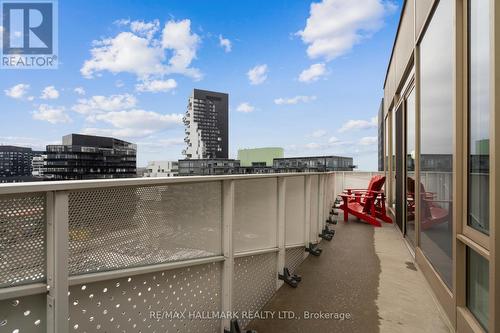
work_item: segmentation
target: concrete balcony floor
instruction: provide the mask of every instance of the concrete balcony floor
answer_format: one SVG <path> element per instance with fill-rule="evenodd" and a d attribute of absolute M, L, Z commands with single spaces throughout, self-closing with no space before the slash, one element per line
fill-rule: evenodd
<path fill-rule="evenodd" d="M 353 219 L 347 223 L 339 221 L 334 239 L 330 242 L 322 241 L 320 247 L 324 250 L 320 257 L 309 256 L 295 272 L 302 275 L 302 281 L 296 289 L 283 285 L 265 307 L 262 311 L 293 311 L 302 318 L 298 320 L 262 319 L 252 321 L 247 328 L 263 332 L 302 332 L 452 332 L 424 277 L 416 265 L 396 226 L 385 224 L 379 229 Z M 329 319 L 303 319 L 303 311 L 314 312 L 349 313 L 352 318 L 343 320 Z"/>

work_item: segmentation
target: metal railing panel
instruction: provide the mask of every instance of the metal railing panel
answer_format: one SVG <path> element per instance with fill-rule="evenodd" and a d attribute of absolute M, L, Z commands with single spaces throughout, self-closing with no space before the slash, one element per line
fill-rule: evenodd
<path fill-rule="evenodd" d="M 305 215 L 305 185 L 303 176 L 296 177 L 287 178 L 286 183 L 285 222 L 285 245 L 299 244 L 303 244 L 305 238 L 304 231 Z"/>
<path fill-rule="evenodd" d="M 273 248 L 277 246 L 277 178 L 269 178 L 265 179 L 259 179 L 235 181 L 235 212 L 233 226 L 233 247 L 235 252 L 241 252 L 262 249 Z"/>
<path fill-rule="evenodd" d="M 142 187 L 128 187 L 97 189 L 69 192 L 69 273 L 73 275 L 155 264 L 221 255 L 221 182 L 203 182 L 194 184 L 182 184 Z"/>
<path fill-rule="evenodd" d="M 46 295 L 42 294 L 29 296 L 12 298 L 0 301 L 0 332 L 33 333 L 46 333 Z"/>
<path fill-rule="evenodd" d="M 290 273 L 293 273 L 306 257 L 306 253 L 303 246 L 299 247 L 286 249 L 285 262 L 285 267 L 289 268 Z"/>
<path fill-rule="evenodd" d="M 186 332 L 217 332 L 220 327 L 220 320 L 201 318 L 196 316 L 203 311 L 207 313 L 221 311 L 221 280 L 222 266 L 220 262 L 178 269 L 141 275 L 74 286 L 70 288 L 69 304 L 70 310 L 69 331 L 82 332 Z"/>
<path fill-rule="evenodd" d="M 34 193 L 30 194 L 6 195 L 0 196 L 0 288 L 11 287 L 13 286 L 45 281 L 46 273 L 45 265 L 46 261 L 46 212 L 45 208 L 46 204 L 45 193 Z"/>
<path fill-rule="evenodd" d="M 277 268 L 277 253 L 268 253 L 259 255 L 235 258 L 233 285 L 233 311 L 238 311 L 240 317 L 243 317 L 242 312 L 251 312 L 258 311 L 269 301 L 276 291 Z M 243 328 L 248 324 L 250 320 L 245 318 L 241 318 L 240 323 Z"/>

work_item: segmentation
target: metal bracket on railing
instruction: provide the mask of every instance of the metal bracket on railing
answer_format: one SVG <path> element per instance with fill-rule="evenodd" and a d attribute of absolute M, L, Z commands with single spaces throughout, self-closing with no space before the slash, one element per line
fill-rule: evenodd
<path fill-rule="evenodd" d="M 224 329 L 224 333 L 257 333 L 257 331 L 253 330 L 244 330 L 246 331 L 241 330 L 241 329 L 237 320 L 238 319 L 231 319 L 230 324 L 230 330 Z"/>
<path fill-rule="evenodd" d="M 301 280 L 301 276 L 294 274 L 290 274 L 289 269 L 286 267 L 284 267 L 283 272 L 283 274 L 278 274 L 278 278 L 281 280 L 282 280 L 290 286 L 294 288 L 296 288 Z"/>
<path fill-rule="evenodd" d="M 305 251 L 310 253 L 311 254 L 315 256 L 320 256 L 321 252 L 322 254 L 322 249 L 319 248 L 317 244 L 309 243 L 309 246 L 305 248 Z"/>
<path fill-rule="evenodd" d="M 331 209 L 330 214 L 331 215 L 338 215 L 338 211 L 337 213 L 336 209 L 339 209 L 341 205 L 341 202 L 339 198 L 337 197 L 335 200 L 335 201 Z"/>
<path fill-rule="evenodd" d="M 330 224 L 335 225 L 337 224 L 337 220 L 333 220 L 331 216 L 329 216 L 329 217 L 326 221 L 326 223 Z"/>
<path fill-rule="evenodd" d="M 318 234 L 318 237 L 322 238 L 323 240 L 330 241 L 333 239 L 333 235 L 325 233 L 321 232 L 323 233 Z"/>
<path fill-rule="evenodd" d="M 329 229 L 329 227 L 325 225 L 322 231 L 323 234 L 328 234 L 334 236 L 335 234 L 335 230 L 331 229 Z"/>
<path fill-rule="evenodd" d="M 323 239 L 329 241 L 331 241 L 335 233 L 335 230 L 331 230 L 325 225 L 322 231 L 318 236 Z"/>

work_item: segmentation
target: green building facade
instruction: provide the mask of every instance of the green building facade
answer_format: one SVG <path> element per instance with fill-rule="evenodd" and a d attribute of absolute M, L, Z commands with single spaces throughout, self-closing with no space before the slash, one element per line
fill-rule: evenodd
<path fill-rule="evenodd" d="M 240 160 L 241 166 L 252 166 L 252 163 L 260 163 L 265 162 L 267 166 L 273 166 L 273 158 L 284 158 L 284 149 L 279 147 L 264 147 L 266 148 L 242 149 L 238 149 L 238 155 L 237 159 Z"/>

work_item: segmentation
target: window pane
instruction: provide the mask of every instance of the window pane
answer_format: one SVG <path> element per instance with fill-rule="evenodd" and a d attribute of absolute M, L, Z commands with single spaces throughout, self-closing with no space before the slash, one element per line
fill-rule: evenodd
<path fill-rule="evenodd" d="M 415 185 L 414 187 L 415 181 L 415 90 L 414 88 L 408 96 L 406 102 L 406 159 L 407 183 L 406 193 L 407 199 L 407 210 L 406 233 L 407 238 L 415 245 Z"/>
<path fill-rule="evenodd" d="M 489 6 L 489 0 L 475 0 L 469 2 L 469 154 L 469 180 L 468 203 L 469 207 L 468 216 L 468 225 L 484 233 L 489 235 L 489 131 L 490 95 L 489 74 L 491 69 L 490 65 Z"/>
<path fill-rule="evenodd" d="M 467 276 L 466 280 L 467 290 L 466 300 L 468 309 L 472 312 L 481 325 L 486 329 L 488 326 L 489 300 L 489 264 L 486 259 L 469 248 L 467 248 Z"/>
<path fill-rule="evenodd" d="M 420 245 L 423 252 L 446 283 L 451 288 L 452 281 L 452 179 L 453 129 L 452 125 L 453 113 L 453 18 L 453 0 L 441 0 L 435 12 L 423 39 L 421 45 L 421 64 L 420 68 L 421 82 L 421 98 L 420 102 L 421 134 L 420 166 L 421 170 L 419 207 L 420 213 Z"/>
<path fill-rule="evenodd" d="M 393 207 L 395 206 L 396 188 L 395 183 L 396 183 L 395 179 L 396 161 L 396 111 L 394 108 L 391 113 L 391 118 L 392 140 L 392 146 L 391 144 L 392 152 L 392 168 L 391 166 L 392 171 L 391 180 L 392 180 L 391 193 L 392 197 L 391 198 L 391 202 Z"/>

